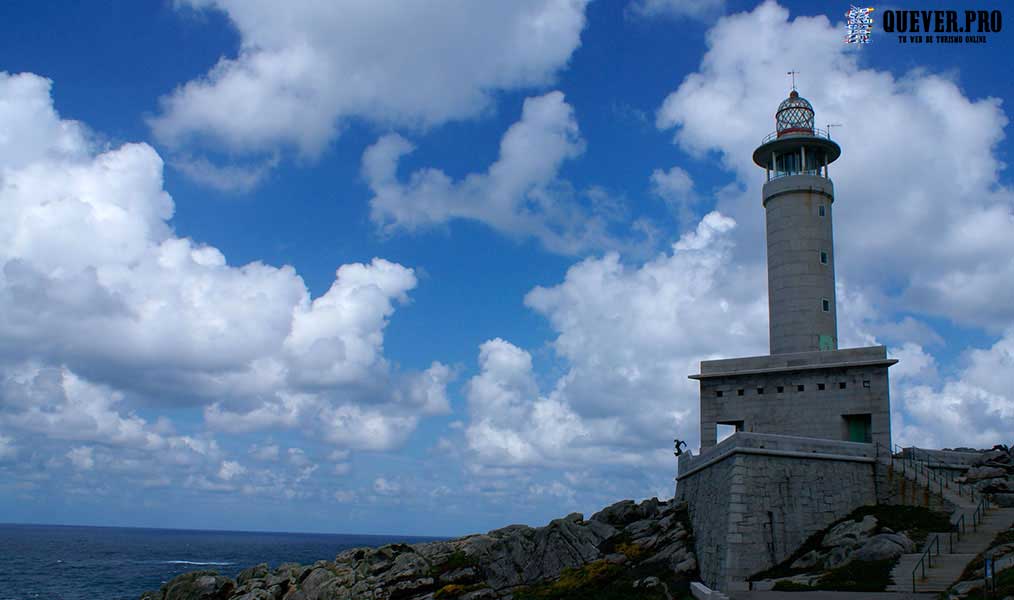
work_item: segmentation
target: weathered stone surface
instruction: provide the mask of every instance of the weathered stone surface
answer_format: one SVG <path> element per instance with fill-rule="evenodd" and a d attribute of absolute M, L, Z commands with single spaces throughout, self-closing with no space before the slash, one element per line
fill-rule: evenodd
<path fill-rule="evenodd" d="M 268 575 L 270 571 L 267 563 L 261 563 L 259 564 L 245 569 L 239 573 L 236 579 L 237 585 L 242 586 L 251 579 L 263 579 Z"/>
<path fill-rule="evenodd" d="M 848 521 L 841 523 L 833 528 L 826 534 L 822 540 L 821 545 L 828 548 L 840 546 L 850 546 L 855 545 L 867 537 L 876 528 L 877 522 L 876 518 L 871 515 L 868 515 L 860 521 Z"/>
<path fill-rule="evenodd" d="M 995 493 L 992 497 L 994 502 L 999 506 L 1009 508 L 1014 507 L 1014 493 Z"/>
<path fill-rule="evenodd" d="M 906 537 L 900 534 L 879 534 L 870 538 L 850 556 L 850 560 L 870 561 L 892 559 L 896 558 L 907 552 L 913 552 L 916 545 Z"/>
<path fill-rule="evenodd" d="M 815 550 L 813 550 L 796 559 L 791 565 L 791 568 L 796 569 L 809 569 L 818 566 L 822 561 L 822 554 Z"/>
<path fill-rule="evenodd" d="M 591 520 L 606 523 L 615 527 L 622 527 L 639 519 L 640 515 L 637 504 L 632 500 L 623 500 L 607 507 L 591 516 Z"/>
<path fill-rule="evenodd" d="M 230 579 L 219 575 L 212 571 L 198 571 L 179 576 L 165 584 L 160 591 L 162 600 L 229 600 L 235 588 L 235 583 Z"/>
<path fill-rule="evenodd" d="M 1006 470 L 1002 468 L 994 466 L 982 466 L 978 467 L 971 467 L 965 475 L 966 481 L 972 482 L 989 479 L 1000 478 L 1005 478 L 1007 474 Z"/>

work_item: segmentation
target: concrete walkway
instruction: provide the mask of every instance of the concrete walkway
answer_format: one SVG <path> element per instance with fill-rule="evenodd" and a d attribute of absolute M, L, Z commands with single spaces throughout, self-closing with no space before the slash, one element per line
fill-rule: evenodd
<path fill-rule="evenodd" d="M 810 591 L 798 592 L 764 591 L 749 591 L 745 592 L 733 592 L 729 594 L 730 600 L 868 600 L 898 600 L 935 599 L 939 595 L 935 593 L 923 593 L 859 592 Z"/>

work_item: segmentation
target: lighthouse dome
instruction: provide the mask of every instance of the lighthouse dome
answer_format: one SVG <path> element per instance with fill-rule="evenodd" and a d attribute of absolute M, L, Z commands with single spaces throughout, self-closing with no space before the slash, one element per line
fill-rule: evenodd
<path fill-rule="evenodd" d="M 797 91 L 792 90 L 789 96 L 779 104 L 776 114 L 776 129 L 778 137 L 790 134 L 805 134 L 812 135 L 814 131 L 814 110 L 809 101 L 799 95 Z"/>

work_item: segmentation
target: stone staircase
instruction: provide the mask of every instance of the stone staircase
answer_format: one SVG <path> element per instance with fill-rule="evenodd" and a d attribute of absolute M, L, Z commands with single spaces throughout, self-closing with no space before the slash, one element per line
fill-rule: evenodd
<path fill-rule="evenodd" d="M 889 458 L 880 458 L 881 464 L 893 471 L 893 476 L 905 477 L 913 484 L 927 489 L 927 493 L 956 506 L 950 522 L 960 525 L 963 530 L 959 538 L 957 532 L 938 532 L 929 534 L 921 552 L 903 555 L 891 574 L 895 583 L 886 589 L 890 592 L 943 592 L 957 581 L 967 564 L 977 555 L 988 548 L 996 534 L 1014 525 L 1014 508 L 992 508 L 982 503 L 982 497 L 967 493 L 959 494 L 955 487 L 941 485 L 939 480 L 930 476 L 926 470 L 912 467 L 909 462 L 903 470 Z M 926 549 L 931 547 L 930 556 L 926 557 Z"/>

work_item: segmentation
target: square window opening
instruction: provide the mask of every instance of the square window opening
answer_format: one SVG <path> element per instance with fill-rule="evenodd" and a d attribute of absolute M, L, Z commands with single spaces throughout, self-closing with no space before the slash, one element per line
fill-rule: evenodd
<path fill-rule="evenodd" d="M 826 385 L 823 383 L 818 383 L 817 386 L 818 391 L 823 391 L 826 389 Z"/>
<path fill-rule="evenodd" d="M 784 393 L 784 386 L 777 386 L 776 390 L 778 394 L 783 393 Z"/>
<path fill-rule="evenodd" d="M 761 387 L 757 387 L 756 391 L 758 395 L 763 395 L 765 391 L 765 388 Z"/>
<path fill-rule="evenodd" d="M 805 385 L 801 384 L 797 385 L 797 391 L 800 392 L 804 392 L 805 390 Z"/>
<path fill-rule="evenodd" d="M 843 390 L 847 388 L 846 382 L 839 382 L 838 386 L 840 387 L 838 388 Z"/>
<path fill-rule="evenodd" d="M 717 397 L 723 397 L 724 393 L 722 390 L 716 390 L 715 395 Z"/>
<path fill-rule="evenodd" d="M 743 421 L 732 421 L 730 422 L 724 422 L 716 423 L 716 441 L 721 442 L 737 432 L 744 431 L 744 425 Z"/>
<path fill-rule="evenodd" d="M 745 390 L 743 389 L 738 389 L 737 392 L 737 396 L 743 396 L 745 392 Z"/>
<path fill-rule="evenodd" d="M 864 388 L 870 388 L 871 386 L 871 384 L 870 380 L 864 380 L 862 384 Z"/>

